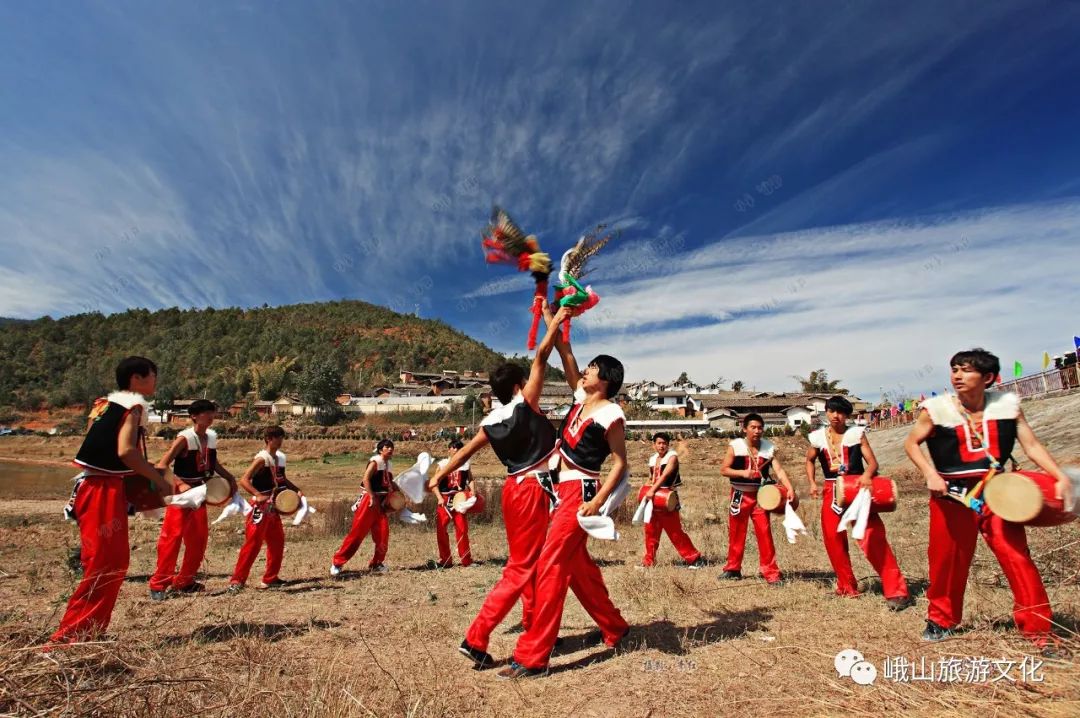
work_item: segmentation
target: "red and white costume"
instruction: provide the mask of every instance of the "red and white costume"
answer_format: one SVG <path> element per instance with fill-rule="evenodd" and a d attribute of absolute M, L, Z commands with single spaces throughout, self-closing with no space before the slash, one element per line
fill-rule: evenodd
<path fill-rule="evenodd" d="M 759 449 L 754 450 L 744 438 L 738 438 L 731 441 L 734 457 L 732 468 L 738 470 L 751 469 L 755 472 L 752 478 L 731 479 L 732 490 L 729 506 L 729 542 L 727 560 L 723 571 L 741 571 L 748 525 L 752 520 L 758 545 L 760 570 L 765 580 L 771 583 L 780 580 L 782 576 L 776 561 L 775 547 L 771 533 L 770 515 L 757 504 L 757 492 L 761 485 L 770 482 L 770 464 L 775 452 L 775 445 L 762 438 Z"/>
<path fill-rule="evenodd" d="M 271 499 L 257 500 L 253 498 L 251 502 L 253 510 L 247 515 L 245 541 L 240 550 L 237 563 L 230 584 L 245 584 L 264 541 L 266 545 L 266 566 L 262 582 L 269 585 L 276 580 L 283 560 L 285 537 L 280 515 L 275 510 Z M 265 448 L 256 455 L 265 464 L 251 479 L 252 486 L 260 493 L 269 493 L 285 483 L 286 455 L 279 450 L 274 457 Z"/>
<path fill-rule="evenodd" d="M 135 475 L 122 461 L 118 453 L 119 432 L 129 413 L 136 407 L 141 407 L 140 443 L 145 457 L 145 430 L 150 407 L 142 395 L 120 390 L 96 402 L 91 414 L 92 423 L 74 461 L 86 473 L 74 498 L 74 510 L 80 531 L 83 578 L 69 600 L 59 627 L 50 640 L 55 643 L 75 642 L 105 631 L 108 627 L 117 598 L 125 578 L 130 558 L 128 535 L 128 503 L 123 479 Z"/>
<path fill-rule="evenodd" d="M 513 660 L 528 669 L 542 669 L 546 667 L 557 638 L 567 592 L 573 581 L 575 594 L 600 628 L 603 640 L 608 645 L 615 645 L 628 630 L 628 625 L 610 599 L 600 571 L 586 549 L 588 534 L 578 525 L 577 514 L 581 503 L 595 496 L 600 484 L 600 468 L 611 451 L 605 435 L 611 426 L 625 420 L 622 410 L 617 404 L 609 403 L 582 420 L 583 404 L 576 403 L 563 421 L 559 439 L 559 454 L 551 460 L 565 462 L 570 468 L 560 470 L 557 488 L 558 501 L 536 565 L 536 604 L 532 621 L 518 640 Z"/>
<path fill-rule="evenodd" d="M 966 584 L 978 534 L 982 535 L 1001 566 L 1014 597 L 1013 617 L 1018 630 L 1038 643 L 1044 642 L 1051 631 L 1051 607 L 1040 574 L 1029 553 L 1024 526 L 1006 521 L 991 513 L 984 504 L 979 514 L 947 497 L 930 497 L 930 509 L 928 618 L 942 628 L 950 629 L 961 623 Z M 984 477 L 991 467 L 991 457 L 1001 465 L 1010 455 L 1016 439 L 1019 399 L 1015 394 L 987 391 L 981 426 L 974 432 L 951 395 L 937 396 L 922 403 L 934 424 L 933 432 L 926 443 L 935 468 L 948 484 L 950 493 L 960 495 Z"/>
<path fill-rule="evenodd" d="M 865 471 L 861 447 L 865 427 L 852 426 L 837 441 L 827 426 L 809 433 L 809 443 L 818 452 L 817 457 L 823 472 L 824 480 L 823 501 L 821 511 L 821 524 L 826 551 L 837 578 L 836 594 L 855 597 L 859 592 L 851 563 L 847 533 L 837 531 L 843 511 L 837 500 L 836 479 L 842 475 L 862 475 Z M 906 581 L 899 567 L 887 539 L 885 526 L 879 515 L 875 512 L 870 514 L 864 538 L 857 544 L 882 580 L 883 596 L 887 599 L 905 598 L 909 595 Z"/>
<path fill-rule="evenodd" d="M 683 529 L 679 511 L 652 511 L 651 520 L 644 524 L 645 550 L 643 565 L 653 566 L 662 535 L 665 531 L 676 550 L 686 563 L 693 563 L 701 557 L 701 553 L 696 549 L 692 541 Z M 653 454 L 648 463 L 650 471 L 650 484 L 654 483 L 666 470 L 670 461 L 677 456 L 676 452 L 669 450 L 662 457 L 657 453 Z M 677 465 L 671 476 L 664 480 L 659 488 L 674 489 L 681 485 L 680 469 Z"/>
<path fill-rule="evenodd" d="M 368 568 L 374 568 L 383 564 L 388 550 L 389 536 L 389 522 L 383 504 L 392 487 L 392 461 L 385 460 L 380 454 L 376 454 L 368 461 L 375 464 L 375 470 L 371 479 L 371 492 L 362 489 L 359 498 L 352 507 L 354 514 L 353 521 L 349 532 L 333 558 L 333 565 L 340 569 L 355 554 L 365 537 L 370 533 L 374 544 L 374 552 Z"/>
<path fill-rule="evenodd" d="M 177 590 L 183 589 L 193 584 L 204 557 L 208 539 L 208 525 L 206 504 L 202 504 L 198 508 L 190 509 L 171 505 L 166 507 L 157 548 L 157 566 L 149 582 L 150 591 L 163 591 L 171 587 Z M 200 485 L 214 475 L 217 459 L 217 434 L 211 429 L 207 429 L 205 441 L 201 440 L 194 428 L 188 428 L 178 435 L 186 440 L 186 448 L 174 459 L 173 470 L 176 477 L 193 487 Z M 182 542 L 184 547 L 184 557 L 179 573 L 175 570 Z"/>
<path fill-rule="evenodd" d="M 468 520 L 466 515 L 452 509 L 452 504 L 455 494 L 468 489 L 471 482 L 471 470 L 469 461 L 464 463 L 457 471 L 452 472 L 440 482 L 438 489 L 445 501 L 442 507 L 436 507 L 436 528 L 440 567 L 449 567 L 453 565 L 448 528 L 450 523 L 454 523 L 458 555 L 463 566 L 472 565 L 468 531 Z M 446 465 L 450 459 L 444 459 L 439 462 L 439 468 Z"/>

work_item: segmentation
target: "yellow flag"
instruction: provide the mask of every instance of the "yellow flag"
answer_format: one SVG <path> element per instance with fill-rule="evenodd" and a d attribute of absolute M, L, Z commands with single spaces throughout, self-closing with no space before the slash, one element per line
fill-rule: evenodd
<path fill-rule="evenodd" d="M 1048 368 L 1051 362 L 1051 358 L 1048 352 L 1044 352 L 1042 365 L 1044 370 Z"/>

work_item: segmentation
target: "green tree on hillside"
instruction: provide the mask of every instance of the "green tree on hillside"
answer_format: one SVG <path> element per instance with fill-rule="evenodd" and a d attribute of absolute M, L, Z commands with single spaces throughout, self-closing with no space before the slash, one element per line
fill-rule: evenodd
<path fill-rule="evenodd" d="M 744 387 L 744 382 L 740 380 L 737 380 L 733 382 L 732 381 L 731 390 L 737 392 L 743 391 Z"/>

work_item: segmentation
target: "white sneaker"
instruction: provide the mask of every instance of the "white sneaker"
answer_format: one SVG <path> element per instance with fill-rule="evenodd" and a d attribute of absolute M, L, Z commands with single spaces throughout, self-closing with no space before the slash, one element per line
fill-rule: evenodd
<path fill-rule="evenodd" d="M 342 571 L 342 568 L 334 564 L 332 564 L 330 568 L 330 575 L 335 577 L 340 575 Z"/>

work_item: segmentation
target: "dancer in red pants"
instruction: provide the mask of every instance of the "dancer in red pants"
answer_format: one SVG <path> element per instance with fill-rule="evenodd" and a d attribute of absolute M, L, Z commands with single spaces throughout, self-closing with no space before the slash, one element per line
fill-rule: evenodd
<path fill-rule="evenodd" d="M 572 585 L 579 600 L 599 626 L 603 642 L 612 647 L 619 645 L 629 632 L 629 626 L 611 600 L 599 569 L 587 551 L 587 534 L 578 522 L 578 516 L 596 516 L 609 496 L 626 477 L 625 420 L 621 407 L 612 401 L 622 386 L 624 372 L 622 364 L 612 356 L 598 355 L 581 373 L 569 344 L 564 342 L 560 332 L 556 341 L 568 383 L 579 388 L 584 395 L 576 394 L 575 403 L 563 422 L 559 434 L 557 504 L 536 565 L 536 605 L 532 622 L 520 636 L 510 665 L 498 673 L 500 678 L 516 678 L 543 674 L 556 644 L 567 592 Z M 609 454 L 612 458 L 611 471 L 601 480 L 600 471 Z"/>
<path fill-rule="evenodd" d="M 826 551 L 837 578 L 836 594 L 843 596 L 858 596 L 859 592 L 851 563 L 846 532 L 836 531 L 844 510 L 837 498 L 837 477 L 858 474 L 860 487 L 871 488 L 872 478 L 877 472 L 878 464 L 867 438 L 863 427 L 853 426 L 848 428 L 846 424 L 854 408 L 844 396 L 833 396 L 824 403 L 828 425 L 809 434 L 810 446 L 804 459 L 811 497 L 817 497 L 818 489 L 815 479 L 815 460 L 820 462 L 824 477 L 824 497 L 821 512 L 821 524 Z M 858 544 L 880 577 L 886 602 L 891 610 L 902 610 L 911 605 L 907 584 L 888 542 L 884 523 L 878 513 L 871 513 L 864 538 Z"/>
<path fill-rule="evenodd" d="M 73 507 L 80 531 L 83 577 L 69 600 L 63 617 L 47 648 L 76 642 L 103 633 L 107 628 L 129 565 L 128 520 L 125 482 L 146 481 L 161 495 L 170 495 L 172 488 L 161 473 L 146 460 L 145 433 L 149 407 L 144 397 L 154 394 L 158 367 L 149 359 L 133 356 L 121 360 L 116 370 L 118 391 L 96 402 L 91 413 L 87 434 L 73 462 L 87 473 L 78 488 Z"/>
<path fill-rule="evenodd" d="M 644 524 L 645 546 L 643 566 L 653 567 L 662 534 L 666 532 L 673 545 L 689 569 L 701 568 L 704 564 L 700 553 L 682 527 L 679 511 L 654 511 L 649 522 Z M 670 449 L 670 436 L 662 432 L 654 435 L 653 440 L 656 453 L 649 459 L 650 481 L 648 488 L 642 498 L 651 500 L 659 488 L 673 489 L 681 485 L 679 459 L 676 453 Z"/>
<path fill-rule="evenodd" d="M 764 420 L 759 414 L 751 413 L 743 418 L 744 438 L 734 439 L 729 445 L 721 466 L 721 474 L 731 480 L 732 490 L 729 509 L 729 543 L 727 559 L 720 579 L 740 579 L 748 525 L 752 520 L 758 545 L 760 570 L 768 585 L 778 585 L 782 580 L 782 575 L 777 565 L 770 525 L 770 514 L 757 505 L 757 492 L 761 485 L 772 482 L 771 474 L 774 470 L 785 490 L 789 501 L 794 500 L 794 491 L 787 475 L 775 454 L 775 446 L 763 438 Z"/>
<path fill-rule="evenodd" d="M 160 601 L 167 597 L 166 591 L 170 589 L 176 593 L 191 593 L 204 590 L 204 586 L 194 580 L 203 560 L 208 540 L 208 523 L 205 503 L 194 510 L 172 505 L 166 507 L 157 548 L 157 566 L 149 581 L 151 599 Z M 179 434 L 166 454 L 156 465 L 162 471 L 172 464 L 174 477 L 174 493 L 179 494 L 204 483 L 216 473 L 228 480 L 231 488 L 230 495 L 236 492 L 236 479 L 217 459 L 217 435 L 210 427 L 216 417 L 216 404 L 204 398 L 192 402 L 188 412 L 194 425 Z M 182 543 L 184 547 L 184 557 L 178 574 L 175 568 Z"/>
<path fill-rule="evenodd" d="M 962 619 L 964 594 L 978 534 L 981 533 L 1002 568 L 1014 597 L 1013 617 L 1020 632 L 1051 654 L 1051 607 L 1039 571 L 1030 557 L 1024 526 L 1002 520 L 982 505 L 977 512 L 949 497 L 963 495 L 993 469 L 999 471 L 1018 440 L 1028 458 L 1057 480 L 1056 495 L 1070 505 L 1071 482 L 1033 432 L 1021 410 L 1017 395 L 987 390 L 999 380 L 1000 364 L 998 357 L 980 348 L 956 353 L 950 360 L 951 380 L 956 395 L 937 396 L 924 402 L 917 420 L 904 445 L 908 456 L 925 477 L 930 494 L 928 618 L 923 640 L 936 641 L 948 637 Z M 932 461 L 928 461 L 919 448 L 925 441 Z"/>
<path fill-rule="evenodd" d="M 376 454 L 370 458 L 363 476 L 361 494 L 353 506 L 354 517 L 350 530 L 332 560 L 330 571 L 331 576 L 338 576 L 346 562 L 355 554 L 365 537 L 370 533 L 374 544 L 374 552 L 368 569 L 379 574 L 388 571 L 384 564 L 389 542 L 389 523 L 384 503 L 390 492 L 399 490 L 393 479 L 392 464 L 394 445 L 390 439 L 381 439 L 376 446 Z"/>
<path fill-rule="evenodd" d="M 505 363 L 491 373 L 492 391 L 501 404 L 483 420 L 480 431 L 437 472 L 427 484 L 434 491 L 448 475 L 457 470 L 477 451 L 489 444 L 508 472 L 502 492 L 502 512 L 507 538 L 509 556 L 500 578 L 489 594 L 468 630 L 459 650 L 473 661 L 477 669 L 490 667 L 494 660 L 487 650 L 491 634 L 520 598 L 522 603 L 522 627 L 526 630 L 535 623 L 535 566 L 548 532 L 550 508 L 555 501 L 555 473 L 549 469 L 549 461 L 555 453 L 556 437 L 552 423 L 539 411 L 538 404 L 543 386 L 547 360 L 561 331 L 560 326 L 571 314 L 562 308 L 553 318 L 545 305 L 544 315 L 549 330 L 538 347 L 527 379 L 519 364 Z M 570 586 L 586 611 L 603 627 L 605 606 L 599 596 L 584 587 L 596 582 L 599 570 L 592 565 L 571 578 Z"/>
<path fill-rule="evenodd" d="M 455 530 L 457 550 L 462 566 L 469 566 L 473 563 L 470 550 L 468 527 L 468 520 L 466 514 L 453 510 L 452 506 L 454 497 L 458 492 L 468 490 L 472 478 L 469 461 L 466 461 L 459 469 L 446 475 L 438 484 L 436 491 L 437 506 L 436 511 L 436 528 L 439 557 L 438 566 L 444 568 L 450 568 L 453 564 L 448 528 L 449 524 L 453 523 Z M 464 443 L 456 439 L 449 444 L 450 458 L 464 447 Z M 451 460 L 447 458 L 439 462 L 438 467 L 442 468 Z"/>
<path fill-rule="evenodd" d="M 286 455 L 280 451 L 286 432 L 279 426 L 270 426 L 264 432 L 266 448 L 258 453 L 239 481 L 240 487 L 252 494 L 251 504 L 255 508 L 247 515 L 245 541 L 241 548 L 228 591 L 232 593 L 239 593 L 246 583 L 251 569 L 264 543 L 266 544 L 266 565 L 263 578 L 256 588 L 261 589 L 273 588 L 284 583 L 278 575 L 283 559 L 285 536 L 280 516 L 274 508 L 273 499 L 276 492 L 282 489 L 290 489 L 299 493 L 299 489 L 286 476 Z"/>

